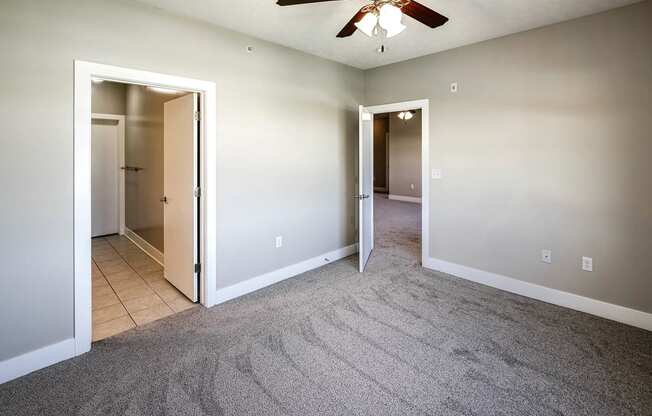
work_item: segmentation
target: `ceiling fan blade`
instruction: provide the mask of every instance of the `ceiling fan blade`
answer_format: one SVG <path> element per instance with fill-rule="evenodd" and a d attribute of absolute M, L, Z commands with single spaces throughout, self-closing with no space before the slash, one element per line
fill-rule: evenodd
<path fill-rule="evenodd" d="M 357 29 L 355 23 L 359 22 L 364 16 L 367 13 L 362 11 L 364 9 L 360 9 L 353 17 L 343 28 L 337 35 L 338 38 L 342 38 L 347 37 L 353 35 Z"/>
<path fill-rule="evenodd" d="M 280 6 L 284 6 L 297 5 L 315 3 L 331 1 L 340 1 L 338 0 L 278 0 L 276 4 Z"/>
<path fill-rule="evenodd" d="M 403 6 L 402 11 L 403 13 L 428 26 L 431 28 L 436 28 L 446 23 L 449 19 L 446 17 L 419 3 L 413 0 L 411 0 L 407 5 Z"/>

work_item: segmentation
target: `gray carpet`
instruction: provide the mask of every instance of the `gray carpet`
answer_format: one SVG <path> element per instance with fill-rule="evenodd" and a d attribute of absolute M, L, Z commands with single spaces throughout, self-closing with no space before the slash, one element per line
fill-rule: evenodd
<path fill-rule="evenodd" d="M 286 415 L 428 415 L 652 415 L 652 333 L 507 293 L 420 268 L 418 264 L 419 205 L 377 199 L 377 246 L 366 273 L 358 275 L 354 256 L 211 309 L 197 308 L 94 344 L 92 352 L 0 386 L 0 413 L 4 415 Z"/>

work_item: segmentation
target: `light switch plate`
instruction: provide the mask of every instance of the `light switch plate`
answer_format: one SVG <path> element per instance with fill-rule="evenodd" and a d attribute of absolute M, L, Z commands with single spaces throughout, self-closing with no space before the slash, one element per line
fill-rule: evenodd
<path fill-rule="evenodd" d="M 432 179 L 441 179 L 442 177 L 442 170 L 440 169 L 432 169 Z"/>
<path fill-rule="evenodd" d="M 592 272 L 593 270 L 593 260 L 591 257 L 587 257 L 585 256 L 583 257 L 582 258 L 582 270 L 589 272 Z"/>
<path fill-rule="evenodd" d="M 282 247 L 283 243 L 283 237 L 281 236 L 277 236 L 276 238 L 275 245 L 276 243 L 276 248 L 278 248 Z"/>
<path fill-rule="evenodd" d="M 450 89 L 451 93 L 457 93 L 458 91 L 458 83 L 456 82 L 450 84 Z"/>

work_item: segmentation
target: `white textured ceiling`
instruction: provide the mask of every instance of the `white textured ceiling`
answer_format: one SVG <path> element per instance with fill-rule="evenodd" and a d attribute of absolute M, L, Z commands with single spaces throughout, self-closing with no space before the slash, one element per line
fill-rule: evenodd
<path fill-rule="evenodd" d="M 386 42 L 387 52 L 383 55 L 374 52 L 380 41 L 367 37 L 358 31 L 353 36 L 342 39 L 336 38 L 336 34 L 368 0 L 343 0 L 312 4 L 281 7 L 276 5 L 276 0 L 137 0 L 174 13 L 199 19 L 259 38 L 363 69 L 371 68 L 535 28 L 600 12 L 638 2 L 640 0 L 418 0 L 423 4 L 448 17 L 450 21 L 441 28 L 431 29 L 406 16 L 403 23 L 408 26 L 404 32 Z"/>

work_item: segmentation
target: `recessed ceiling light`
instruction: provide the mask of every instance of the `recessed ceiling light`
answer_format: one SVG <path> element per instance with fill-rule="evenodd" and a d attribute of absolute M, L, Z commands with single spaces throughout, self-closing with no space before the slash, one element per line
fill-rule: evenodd
<path fill-rule="evenodd" d="M 166 94 L 176 94 L 180 93 L 180 91 L 172 89 L 165 88 L 159 87 L 154 87 L 150 86 L 149 89 L 155 92 Z"/>

